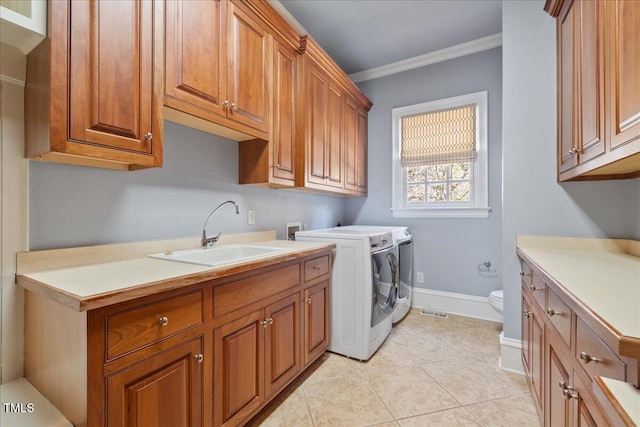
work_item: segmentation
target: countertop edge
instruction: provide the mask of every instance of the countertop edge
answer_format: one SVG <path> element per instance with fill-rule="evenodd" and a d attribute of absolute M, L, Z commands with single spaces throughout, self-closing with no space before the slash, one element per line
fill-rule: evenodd
<path fill-rule="evenodd" d="M 281 254 L 237 264 L 211 268 L 203 271 L 185 275 L 179 275 L 152 282 L 142 283 L 113 291 L 82 297 L 66 291 L 57 287 L 32 278 L 27 274 L 16 274 L 16 283 L 26 289 L 43 295 L 75 311 L 86 311 L 100 308 L 161 292 L 173 290 L 193 285 L 199 283 L 259 269 L 277 263 L 282 263 L 323 253 L 336 247 L 334 243 L 319 243 L 312 248 L 294 250 Z M 171 263 L 174 261 L 161 261 Z"/>

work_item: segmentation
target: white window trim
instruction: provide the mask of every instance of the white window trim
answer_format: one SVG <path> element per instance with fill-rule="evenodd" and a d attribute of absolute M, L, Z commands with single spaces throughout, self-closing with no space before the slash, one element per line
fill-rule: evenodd
<path fill-rule="evenodd" d="M 393 217 L 412 218 L 488 218 L 491 209 L 488 205 L 488 119 L 487 106 L 488 91 L 483 91 L 470 94 L 392 109 L 393 152 L 392 157 L 392 209 Z M 477 118 L 478 122 L 476 140 L 477 157 L 473 167 L 473 205 L 469 206 L 405 207 L 404 173 L 405 169 L 400 162 L 401 145 L 400 136 L 400 117 L 407 115 L 415 114 L 425 111 L 452 108 L 470 104 L 477 104 Z"/>

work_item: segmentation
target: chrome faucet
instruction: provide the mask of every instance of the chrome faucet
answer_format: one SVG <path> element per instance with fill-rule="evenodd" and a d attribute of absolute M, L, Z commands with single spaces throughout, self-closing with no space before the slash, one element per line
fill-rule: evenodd
<path fill-rule="evenodd" d="M 209 221 L 215 213 L 225 205 L 228 204 L 232 204 L 235 206 L 235 210 L 236 214 L 239 214 L 239 209 L 237 203 L 233 201 L 229 200 L 230 201 L 223 202 L 212 211 L 204 222 L 202 235 L 201 246 L 203 248 L 211 247 L 217 242 L 222 233 L 220 231 L 215 237 L 207 237 L 206 231 L 206 227 Z"/>

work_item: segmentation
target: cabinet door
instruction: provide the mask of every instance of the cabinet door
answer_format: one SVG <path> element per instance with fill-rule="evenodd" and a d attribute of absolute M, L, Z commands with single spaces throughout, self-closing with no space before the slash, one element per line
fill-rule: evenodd
<path fill-rule="evenodd" d="M 325 124 L 327 128 L 326 135 L 327 139 L 325 143 L 326 155 L 327 162 L 325 168 L 326 184 L 332 187 L 343 188 L 342 164 L 343 154 L 342 127 L 343 115 L 342 117 L 343 96 L 342 91 L 335 85 L 329 84 L 327 95 L 327 120 Z"/>
<path fill-rule="evenodd" d="M 361 192 L 364 184 L 362 169 L 363 165 L 360 156 L 366 156 L 366 146 L 363 155 L 361 133 L 361 116 L 358 108 L 354 100 L 347 96 L 344 104 L 343 119 L 344 162 L 344 174 L 345 178 L 344 187 L 349 190 Z M 366 132 L 364 143 L 366 144 Z"/>
<path fill-rule="evenodd" d="M 543 407 L 544 354 L 544 324 L 541 317 L 537 311 L 533 309 L 530 319 L 530 356 L 531 354 L 530 367 L 531 381 L 534 399 L 539 409 Z"/>
<path fill-rule="evenodd" d="M 570 426 L 570 401 L 564 393 L 566 387 L 570 386 L 570 369 L 565 368 L 566 360 L 562 354 L 557 351 L 557 344 L 552 344 L 551 338 L 547 347 L 548 377 L 545 401 L 547 405 L 545 409 L 545 425 L 554 427 L 559 426 Z"/>
<path fill-rule="evenodd" d="M 311 183 L 324 184 L 326 179 L 326 142 L 328 138 L 326 125 L 327 119 L 328 103 L 327 99 L 329 87 L 328 77 L 309 61 L 305 63 L 306 70 L 305 83 L 306 94 L 304 108 L 306 112 L 305 117 L 305 140 L 307 151 L 306 157 L 307 181 Z"/>
<path fill-rule="evenodd" d="M 578 111 L 578 157 L 581 164 L 605 152 L 604 134 L 605 128 L 604 118 L 605 114 L 604 105 L 605 100 L 604 85 L 604 61 L 603 46 L 604 40 L 602 32 L 603 24 L 603 18 L 602 14 L 604 7 L 603 3 L 598 1 L 578 1 L 573 4 L 578 24 L 575 39 L 578 48 L 573 51 L 578 56 L 575 62 L 577 81 Z"/>
<path fill-rule="evenodd" d="M 633 148 L 623 148 L 631 152 L 640 152 L 640 144 L 638 140 L 640 136 L 640 80 L 637 73 L 640 68 L 640 3 L 635 1 L 625 1 L 618 0 L 605 2 L 607 9 L 607 18 L 606 27 L 609 32 L 607 36 L 609 52 L 607 75 L 609 80 L 608 89 L 610 98 L 608 108 L 610 121 L 609 125 L 610 149 L 622 150 L 624 145 L 636 140 Z"/>
<path fill-rule="evenodd" d="M 330 341 L 330 285 L 329 281 L 325 281 L 304 290 L 304 299 L 303 303 L 304 307 L 304 365 L 305 367 L 312 362 L 328 348 Z"/>
<path fill-rule="evenodd" d="M 269 94 L 272 72 L 272 50 L 273 38 L 252 14 L 235 1 L 231 1 L 227 4 L 229 8 L 228 35 L 228 91 L 227 99 L 230 103 L 227 112 L 229 118 L 235 121 L 265 132 L 268 130 L 268 117 L 270 98 Z"/>
<path fill-rule="evenodd" d="M 531 318 L 533 315 L 530 302 L 523 288 L 522 290 L 522 317 L 521 321 L 522 349 L 522 358 L 524 369 L 529 381 L 531 381 Z"/>
<path fill-rule="evenodd" d="M 214 402 L 214 426 L 236 425 L 260 406 L 264 399 L 264 322 L 264 314 L 263 309 L 255 312 L 246 314 L 213 330 L 214 345 L 214 374 L 213 378 Z"/>
<path fill-rule="evenodd" d="M 148 154 L 152 152 L 152 140 L 161 141 L 161 128 L 155 133 L 156 117 L 160 112 L 154 110 L 154 70 L 153 57 L 154 3 L 150 1 L 101 1 L 71 2 L 69 37 L 69 136 L 72 141 L 87 142 L 98 147 L 118 148 L 124 151 Z"/>
<path fill-rule="evenodd" d="M 300 308 L 299 292 L 266 307 L 265 314 L 268 324 L 265 329 L 265 394 L 267 398 L 276 392 L 300 371 L 301 366 L 300 353 Z"/>
<path fill-rule="evenodd" d="M 226 97 L 227 78 L 226 61 L 226 2 L 216 0 L 212 1 L 168 1 L 166 5 L 165 26 L 165 105 L 172 107 L 204 119 L 211 119 L 211 115 L 222 116 L 227 115 L 222 105 Z"/>
<path fill-rule="evenodd" d="M 112 427 L 125 426 L 135 426 L 144 427 L 149 426 L 184 427 L 202 425 L 202 388 L 203 384 L 202 361 L 202 338 L 198 338 L 163 352 L 107 378 L 107 424 Z"/>
<path fill-rule="evenodd" d="M 273 115 L 271 136 L 272 152 L 273 178 L 295 181 L 296 128 L 297 93 L 296 89 L 297 61 L 297 53 L 292 49 L 275 42 L 274 53 Z"/>
<path fill-rule="evenodd" d="M 368 113 L 361 108 L 357 108 L 356 139 L 356 154 L 355 158 L 356 178 L 356 190 L 363 194 L 367 194 L 367 189 L 368 141 Z"/>
<path fill-rule="evenodd" d="M 570 7 L 566 14 L 558 18 L 558 39 L 557 50 L 558 72 L 558 164 L 558 172 L 563 172 L 578 165 L 578 153 L 576 127 L 576 99 L 574 51 L 575 47 L 574 33 L 577 27 L 576 18 L 576 7 Z"/>

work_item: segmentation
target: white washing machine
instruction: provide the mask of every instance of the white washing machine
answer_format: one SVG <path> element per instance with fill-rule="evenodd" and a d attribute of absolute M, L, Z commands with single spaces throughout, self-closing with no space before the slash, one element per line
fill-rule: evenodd
<path fill-rule="evenodd" d="M 383 231 L 390 231 L 393 235 L 394 245 L 398 247 L 399 280 L 398 289 L 398 293 L 393 312 L 392 322 L 395 324 L 404 318 L 410 310 L 411 306 L 413 286 L 413 243 L 412 236 L 407 226 L 381 226 L 359 225 L 336 227 L 337 228 L 362 233 L 373 233 Z"/>
<path fill-rule="evenodd" d="M 393 237 L 390 231 L 377 231 L 365 232 L 340 228 L 296 232 L 295 239 L 299 241 L 318 241 L 335 243 L 336 247 L 332 270 L 331 303 L 331 340 L 329 351 L 360 360 L 368 360 L 386 339 L 392 328 L 393 309 L 397 295 L 399 276 L 397 247 L 393 244 Z"/>

